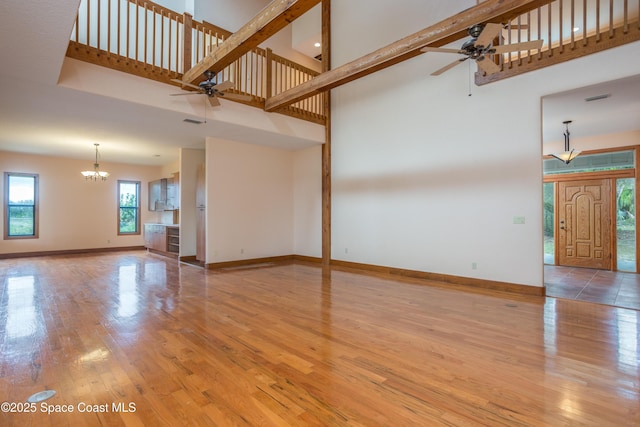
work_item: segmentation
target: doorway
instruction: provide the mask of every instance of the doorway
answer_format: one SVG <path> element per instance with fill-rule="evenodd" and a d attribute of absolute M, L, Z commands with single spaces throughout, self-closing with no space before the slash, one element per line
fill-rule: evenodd
<path fill-rule="evenodd" d="M 569 165 L 559 166 L 557 159 L 545 159 L 543 191 L 544 201 L 544 264 L 548 265 L 631 272 L 638 272 L 636 214 L 636 189 L 635 146 L 623 149 L 585 153 Z"/>

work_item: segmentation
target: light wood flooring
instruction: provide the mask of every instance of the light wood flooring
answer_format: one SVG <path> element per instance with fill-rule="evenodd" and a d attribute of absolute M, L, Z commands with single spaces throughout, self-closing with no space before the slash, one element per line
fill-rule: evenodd
<path fill-rule="evenodd" d="M 510 296 L 448 289 L 444 284 L 427 285 L 305 264 L 278 265 L 214 272 L 140 251 L 116 253 L 0 260 L 0 402 L 10 402 L 0 413 L 0 426 L 441 426 L 631 426 L 640 424 L 640 315 L 638 311 L 566 299 Z M 55 396 L 34 406 L 23 405 L 28 396 L 48 388 L 56 391 Z"/>

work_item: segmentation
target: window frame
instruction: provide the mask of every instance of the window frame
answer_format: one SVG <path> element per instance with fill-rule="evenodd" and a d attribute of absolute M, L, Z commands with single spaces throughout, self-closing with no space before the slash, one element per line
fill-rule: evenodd
<path fill-rule="evenodd" d="M 141 220 L 140 216 L 141 212 L 140 205 L 141 207 L 141 181 L 127 180 L 117 180 L 117 236 L 137 235 L 141 235 Z M 135 184 L 137 189 L 136 193 L 137 203 L 136 207 L 124 206 L 121 205 L 121 184 Z M 133 232 L 123 232 L 121 229 L 121 209 L 131 209 L 135 210 L 136 214 L 136 230 Z"/>
<path fill-rule="evenodd" d="M 39 238 L 39 174 L 16 172 L 4 172 L 4 228 L 3 236 L 4 240 L 35 239 Z M 33 206 L 33 235 L 9 235 L 10 219 L 9 208 L 16 205 L 10 205 L 9 195 L 10 191 L 10 177 L 16 177 L 29 177 L 34 179 L 34 200 L 33 205 L 17 205 L 20 206 Z"/>

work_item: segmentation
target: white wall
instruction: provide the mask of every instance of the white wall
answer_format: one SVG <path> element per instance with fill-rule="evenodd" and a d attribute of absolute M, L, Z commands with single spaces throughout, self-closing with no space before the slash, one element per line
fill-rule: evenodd
<path fill-rule="evenodd" d="M 452 60 L 446 55 L 426 54 L 335 89 L 332 98 L 333 205 L 332 228 L 332 252 L 335 259 L 535 286 L 543 286 L 541 134 L 540 98 L 544 95 L 630 75 L 640 73 L 640 42 L 473 89 L 473 96 L 468 96 L 469 69 L 465 66 L 457 67 L 436 78 L 428 74 Z M 390 4 L 354 0 L 333 4 L 333 40 L 348 40 L 352 43 L 334 43 L 334 57 L 346 61 L 401 38 L 433 22 L 415 22 L 430 16 L 431 4 L 413 0 L 400 0 Z M 372 34 L 383 20 L 387 24 L 377 46 L 372 46 L 369 39 L 356 37 L 357 33 Z M 393 8 L 402 11 L 405 20 L 387 19 Z M 435 13 L 450 15 L 460 10 L 444 10 L 439 1 Z M 525 225 L 513 224 L 514 216 L 525 217 Z M 362 12 L 366 6 L 366 20 Z"/>
<path fill-rule="evenodd" d="M 575 138 L 571 135 L 570 148 L 582 151 L 616 147 L 640 145 L 640 131 L 628 131 L 603 135 L 599 135 L 590 137 Z M 564 151 L 564 140 L 548 142 L 544 148 L 544 154 L 549 154 Z M 640 117 L 637 119 L 640 121 Z"/>
<path fill-rule="evenodd" d="M 79 172 L 92 166 L 92 161 L 4 152 L 0 152 L 0 172 L 18 172 L 39 174 L 39 239 L 0 240 L 0 253 L 13 253 L 138 246 L 144 246 L 144 235 L 117 236 L 118 218 L 117 183 L 118 179 L 141 181 L 141 224 L 157 221 L 155 213 L 148 211 L 148 182 L 159 178 L 161 167 L 139 166 L 100 162 L 101 169 L 108 171 L 110 175 L 107 181 L 86 181 Z M 4 225 L 4 211 L 1 211 L 0 218 Z M 4 184 L 0 189 L 3 197 Z"/>
<path fill-rule="evenodd" d="M 211 138 L 207 138 L 206 147 L 207 191 L 207 263 L 287 255 L 293 254 L 293 151 Z"/>
<path fill-rule="evenodd" d="M 322 145 L 310 148 L 294 152 L 293 163 L 293 193 L 294 211 L 293 215 L 294 245 L 293 254 L 320 258 L 322 254 L 322 153 Z"/>
<path fill-rule="evenodd" d="M 180 199 L 180 256 L 192 256 L 196 254 L 196 191 L 197 169 L 199 164 L 205 163 L 205 150 L 184 148 L 180 150 Z"/>

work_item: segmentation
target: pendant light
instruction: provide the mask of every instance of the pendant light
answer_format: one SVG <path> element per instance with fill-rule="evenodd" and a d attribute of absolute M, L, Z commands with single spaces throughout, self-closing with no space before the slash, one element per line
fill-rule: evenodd
<path fill-rule="evenodd" d="M 98 156 L 99 158 L 98 148 L 99 144 L 95 143 L 95 161 L 93 170 L 86 170 L 81 172 L 83 176 L 84 176 L 86 180 L 92 180 L 96 181 L 100 179 L 105 182 L 110 173 L 104 171 L 100 171 L 99 169 Z"/>
<path fill-rule="evenodd" d="M 566 129 L 564 133 L 565 148 L 565 152 L 555 154 L 551 154 L 551 156 L 563 162 L 567 165 L 580 154 L 580 151 L 576 151 L 575 149 L 570 149 L 570 133 L 568 127 L 568 125 L 573 122 L 571 120 L 567 120 L 562 123 L 565 124 Z"/>

